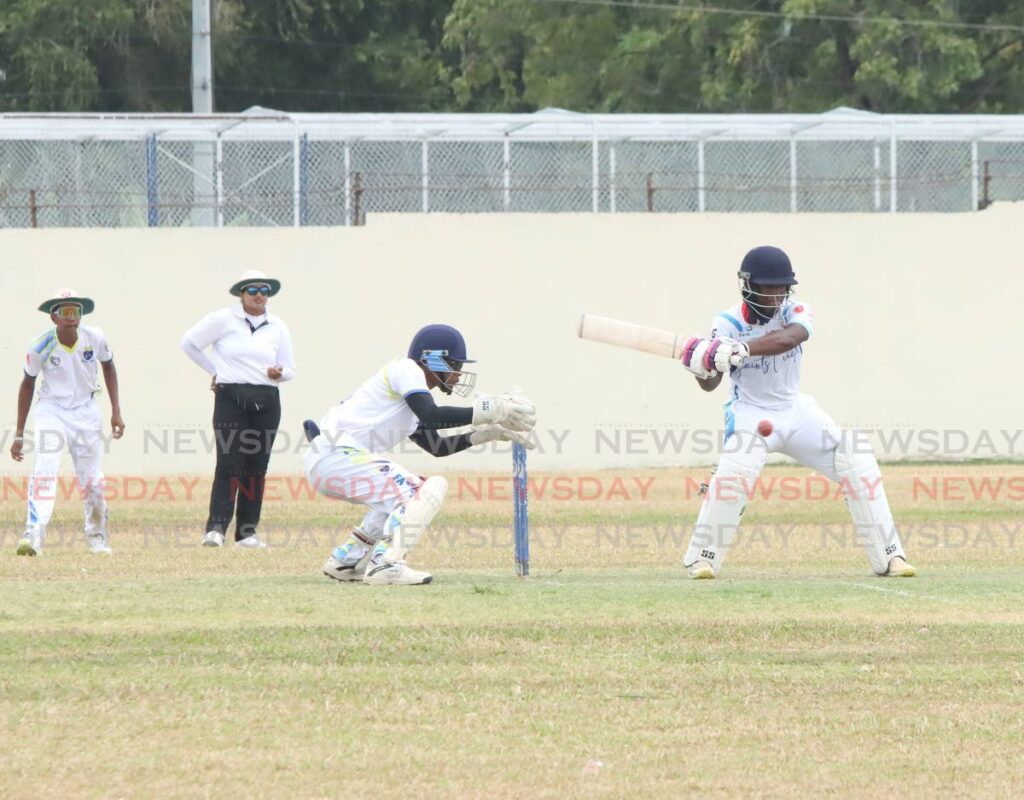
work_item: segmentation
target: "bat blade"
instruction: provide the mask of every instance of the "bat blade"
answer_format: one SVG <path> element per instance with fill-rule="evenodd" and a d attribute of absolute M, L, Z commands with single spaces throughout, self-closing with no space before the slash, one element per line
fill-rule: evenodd
<path fill-rule="evenodd" d="M 638 324 L 591 314 L 583 314 L 577 330 L 579 338 L 671 358 L 679 359 L 689 336 Z"/>

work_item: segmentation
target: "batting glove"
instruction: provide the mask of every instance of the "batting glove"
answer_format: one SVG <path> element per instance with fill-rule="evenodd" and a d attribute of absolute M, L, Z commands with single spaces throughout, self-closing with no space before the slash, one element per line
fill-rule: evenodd
<path fill-rule="evenodd" d="M 718 372 L 727 373 L 731 367 L 739 367 L 749 355 L 749 349 L 747 345 L 727 338 L 719 340 L 722 343 L 715 353 L 715 368 Z"/>
<path fill-rule="evenodd" d="M 721 345 L 720 340 L 711 340 L 700 337 L 691 337 L 684 347 L 681 362 L 684 367 L 700 379 L 706 379 L 714 377 L 718 374 L 715 368 L 715 355 Z"/>

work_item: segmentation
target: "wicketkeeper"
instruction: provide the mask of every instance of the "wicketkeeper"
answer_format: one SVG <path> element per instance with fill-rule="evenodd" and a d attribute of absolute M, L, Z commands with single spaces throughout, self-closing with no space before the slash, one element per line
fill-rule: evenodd
<path fill-rule="evenodd" d="M 332 407 L 318 425 L 311 420 L 304 422 L 310 447 L 304 457 L 308 479 L 320 494 L 368 507 L 366 516 L 342 545 L 335 547 L 322 570 L 329 578 L 379 585 L 409 585 L 430 583 L 432 575 L 409 568 L 404 559 L 443 505 L 448 481 L 440 475 L 424 478 L 381 455 L 408 438 L 436 457 L 448 456 L 473 446 L 496 440 L 517 442 L 533 449 L 528 436 L 536 423 L 535 406 L 527 398 L 509 395 L 477 397 L 472 407 L 437 406 L 430 392 L 436 388 L 448 395 L 468 396 L 474 389 L 476 375 L 462 370 L 470 362 L 461 332 L 448 325 L 432 324 L 415 333 L 406 357 L 390 361 L 341 403 Z M 470 433 L 442 436 L 440 430 L 473 425 Z"/>

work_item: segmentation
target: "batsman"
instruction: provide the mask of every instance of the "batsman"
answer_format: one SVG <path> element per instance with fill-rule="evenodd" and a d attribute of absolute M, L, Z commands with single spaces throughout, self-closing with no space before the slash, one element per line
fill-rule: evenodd
<path fill-rule="evenodd" d="M 729 401 L 725 403 L 725 430 L 722 454 L 707 489 L 683 564 L 693 579 L 713 579 L 721 569 L 744 510 L 769 453 L 782 453 L 840 484 L 858 537 L 865 547 L 873 572 L 879 576 L 912 577 L 916 571 L 907 561 L 882 484 L 880 468 L 869 446 L 852 432 L 841 430 L 810 396 L 799 393 L 800 371 L 804 345 L 813 333 L 813 313 L 808 303 L 790 296 L 797 280 L 788 255 L 777 247 L 760 246 L 745 254 L 738 274 L 741 302 L 715 316 L 709 338 L 694 337 L 686 343 L 681 360 L 704 391 L 713 392 L 728 373 L 731 385 Z"/>
<path fill-rule="evenodd" d="M 479 395 L 471 407 L 436 405 L 431 390 L 468 397 L 474 389 L 476 375 L 463 369 L 469 360 L 463 335 L 451 325 L 431 324 L 417 331 L 405 356 L 388 362 L 344 401 L 332 407 L 318 425 L 309 419 L 304 424 L 310 446 L 304 457 L 306 472 L 313 487 L 325 496 L 365 506 L 368 511 L 360 524 L 353 528 L 346 541 L 333 549 L 323 568 L 324 575 L 339 581 L 360 581 L 373 585 L 414 585 L 431 583 L 431 574 L 409 567 L 405 559 L 442 507 L 448 486 L 444 476 L 421 477 L 382 454 L 408 439 L 434 456 L 443 457 L 492 441 L 510 441 L 534 448 L 529 435 L 536 423 L 535 406 L 527 398 L 510 395 Z M 472 425 L 470 432 L 445 436 L 439 431 Z"/>

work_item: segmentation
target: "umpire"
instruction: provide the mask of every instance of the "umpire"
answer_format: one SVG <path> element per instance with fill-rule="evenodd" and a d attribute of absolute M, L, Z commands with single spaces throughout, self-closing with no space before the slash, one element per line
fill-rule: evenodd
<path fill-rule="evenodd" d="M 290 332 L 282 320 L 266 311 L 267 300 L 280 291 L 280 282 L 256 270 L 249 270 L 230 287 L 230 294 L 240 298 L 240 303 L 208 314 L 184 335 L 181 345 L 186 354 L 212 377 L 211 388 L 215 394 L 213 422 L 217 459 L 203 546 L 221 547 L 233 516 L 236 520 L 235 543 L 238 547 L 257 548 L 267 546 L 257 537 L 267 469 L 281 414 L 278 384 L 294 378 L 294 362 Z M 212 346 L 210 358 L 203 351 Z"/>

